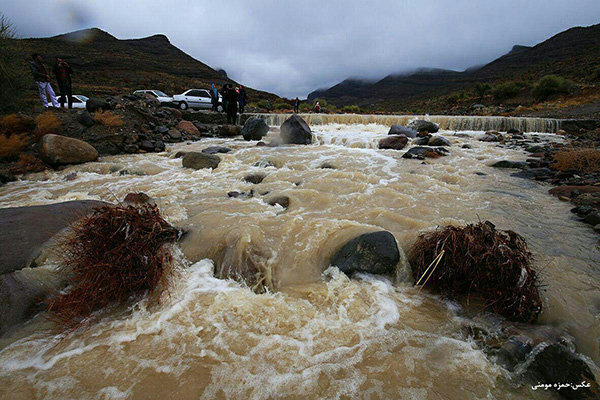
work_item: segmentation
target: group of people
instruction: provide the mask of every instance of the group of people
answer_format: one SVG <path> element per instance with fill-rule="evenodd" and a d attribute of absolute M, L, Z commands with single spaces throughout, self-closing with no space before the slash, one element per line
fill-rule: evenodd
<path fill-rule="evenodd" d="M 58 108 L 59 102 L 53 89 L 51 83 L 51 78 L 49 73 L 44 65 L 42 56 L 38 53 L 33 53 L 30 65 L 30 69 L 37 87 L 42 103 L 44 107 L 50 107 L 49 100 L 52 106 Z M 60 91 L 60 107 L 64 107 L 67 101 L 68 108 L 72 108 L 73 101 L 72 94 L 72 81 L 71 79 L 72 69 L 69 64 L 57 56 L 56 61 L 52 69 L 52 72 L 56 78 L 57 83 Z"/>
<path fill-rule="evenodd" d="M 231 83 L 227 83 L 219 90 L 217 90 L 216 85 L 213 83 L 210 91 L 211 96 L 212 108 L 213 111 L 218 111 L 219 97 L 219 93 L 222 97 L 223 109 L 226 113 L 228 123 L 235 124 L 238 111 L 243 114 L 247 100 L 247 96 L 245 88 L 243 86 L 235 87 Z"/>

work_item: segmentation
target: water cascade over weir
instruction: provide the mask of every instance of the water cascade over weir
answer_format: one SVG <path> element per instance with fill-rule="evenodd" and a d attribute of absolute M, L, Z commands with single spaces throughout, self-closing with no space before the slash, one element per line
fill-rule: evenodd
<path fill-rule="evenodd" d="M 442 130 L 461 131 L 485 131 L 490 130 L 505 131 L 514 129 L 525 132 L 554 133 L 560 129 L 561 119 L 522 117 L 484 116 L 443 116 L 415 115 L 373 115 L 351 114 L 312 114 L 299 114 L 309 125 L 322 125 L 334 123 L 343 124 L 376 124 L 390 126 L 395 124 L 404 125 L 415 119 L 422 119 L 437 123 Z M 271 126 L 279 126 L 292 114 L 251 114 L 254 116 L 261 117 Z"/>

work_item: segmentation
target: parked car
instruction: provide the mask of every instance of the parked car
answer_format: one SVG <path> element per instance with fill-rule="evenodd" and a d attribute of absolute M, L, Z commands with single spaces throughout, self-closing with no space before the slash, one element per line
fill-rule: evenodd
<path fill-rule="evenodd" d="M 159 102 L 161 106 L 170 106 L 174 105 L 173 99 L 174 98 L 169 96 L 163 92 L 159 90 L 137 90 L 132 94 L 137 95 L 141 95 L 148 94 L 156 98 Z"/>
<path fill-rule="evenodd" d="M 72 107 L 74 108 L 81 109 L 85 109 L 86 107 L 86 103 L 88 99 L 88 97 L 81 95 L 73 95 L 73 102 Z"/>
<path fill-rule="evenodd" d="M 190 89 L 179 95 L 174 95 L 173 98 L 174 103 L 178 105 L 181 110 L 185 110 L 189 108 L 194 109 L 211 109 L 212 107 L 211 97 L 209 91 L 205 89 Z M 219 94 L 217 111 L 223 111 L 222 102 L 222 96 Z"/>

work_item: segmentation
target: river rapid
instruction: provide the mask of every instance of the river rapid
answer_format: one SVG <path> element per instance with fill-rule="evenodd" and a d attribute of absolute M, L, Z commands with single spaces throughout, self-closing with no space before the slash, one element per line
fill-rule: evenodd
<path fill-rule="evenodd" d="M 212 139 L 172 145 L 163 153 L 103 157 L 97 162 L 27 176 L 0 189 L 0 207 L 35 205 L 78 199 L 120 200 L 129 192 L 143 192 L 154 198 L 168 221 L 191 232 L 174 249 L 176 266 L 171 287 L 157 306 L 143 300 L 125 308 L 104 310 L 88 328 L 64 334 L 57 332 L 43 313 L 0 340 L 0 399 L 182 399 L 349 398 L 456 399 L 552 399 L 550 394 L 515 381 L 507 371 L 488 359 L 476 343 L 462 332 L 465 318 L 460 306 L 412 287 L 406 266 L 399 266 L 397 279 L 363 274 L 351 280 L 327 263 L 339 246 L 359 234 L 382 229 L 391 231 L 406 252 L 420 233 L 440 225 L 490 220 L 500 229 L 512 229 L 526 238 L 544 282 L 544 310 L 539 322 L 566 329 L 575 337 L 578 350 L 589 358 L 597 378 L 600 359 L 600 254 L 596 234 L 571 216 L 568 205 L 547 194 L 547 185 L 510 176 L 508 171 L 489 167 L 495 159 L 524 160 L 526 153 L 475 140 L 479 131 L 441 131 L 453 144 L 447 157 L 424 161 L 401 159 L 402 151 L 376 149 L 378 140 L 386 136 L 388 127 L 376 124 L 332 124 L 312 126 L 317 142 L 310 146 L 255 147 L 256 142 L 228 139 Z M 222 145 L 232 148 L 215 171 L 183 169 L 177 151 L 200 150 L 211 145 Z M 268 292 L 260 295 L 236 281 L 214 278 L 213 269 L 221 264 L 258 267 Z M 266 204 L 273 195 L 287 195 L 291 200 L 288 210 Z M 265 172 L 266 178 L 258 186 L 242 181 L 244 175 Z M 228 191 L 247 192 L 254 189 L 254 198 L 227 198 Z M 54 274 L 51 258 L 42 268 L 44 274 Z M 553 134 L 534 134 L 557 141 Z M 76 172 L 75 179 L 66 181 L 65 177 Z M 324 162 L 336 168 L 320 169 Z M 474 148 L 460 148 L 466 142 Z"/>

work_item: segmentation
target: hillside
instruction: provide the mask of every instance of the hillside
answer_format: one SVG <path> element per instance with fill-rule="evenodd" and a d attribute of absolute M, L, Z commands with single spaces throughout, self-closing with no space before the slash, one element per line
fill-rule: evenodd
<path fill-rule="evenodd" d="M 387 106 L 412 107 L 433 101 L 437 97 L 457 92 L 471 90 L 476 83 L 496 83 L 511 80 L 532 82 L 548 74 L 557 74 L 578 82 L 585 82 L 590 80 L 594 73 L 600 66 L 600 24 L 587 27 L 577 27 L 564 31 L 533 47 L 515 45 L 509 53 L 485 65 L 471 68 L 461 72 L 438 69 L 420 69 L 412 73 L 390 75 L 374 83 L 352 84 L 361 80 L 344 81 L 328 89 L 315 91 L 309 94 L 308 99 L 324 98 L 330 103 L 340 106 L 351 104 L 366 106 L 383 104 Z"/>
<path fill-rule="evenodd" d="M 158 89 L 170 94 L 180 93 L 189 88 L 196 87 L 209 87 L 213 83 L 221 85 L 227 82 L 236 83 L 215 70 L 190 56 L 171 44 L 165 35 L 156 35 L 145 38 L 121 40 L 97 28 L 93 28 L 47 38 L 19 39 L 25 60 L 29 61 L 29 53 L 38 52 L 43 55 L 47 66 L 51 66 L 55 56 L 59 56 L 69 62 L 74 70 L 73 83 L 75 92 L 88 95 L 116 94 L 141 89 Z M 249 89 L 249 95 L 254 100 L 266 98 L 273 100 L 278 96 L 266 92 Z M 35 94 L 32 86 L 31 93 Z"/>

